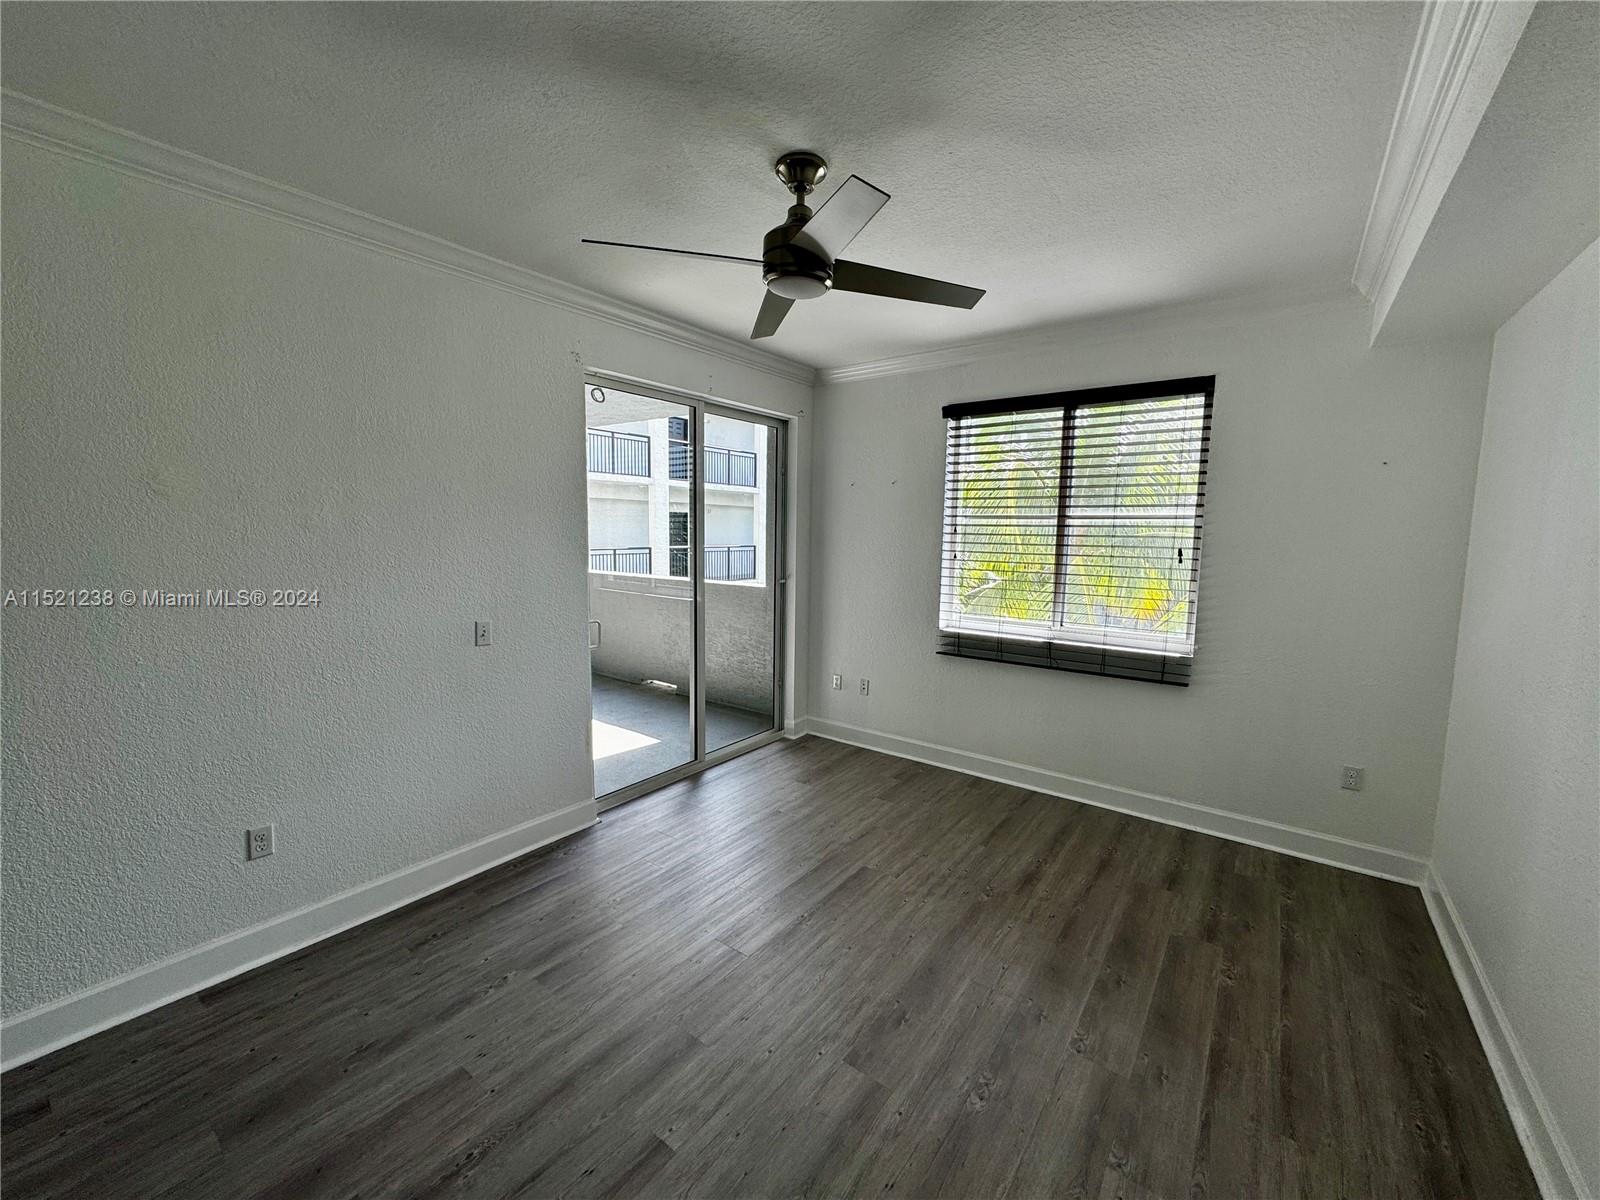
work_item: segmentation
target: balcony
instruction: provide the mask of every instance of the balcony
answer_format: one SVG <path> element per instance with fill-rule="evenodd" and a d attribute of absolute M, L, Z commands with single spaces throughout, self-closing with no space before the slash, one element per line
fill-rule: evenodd
<path fill-rule="evenodd" d="M 756 455 L 752 452 L 708 446 L 705 451 L 706 483 L 752 488 L 756 487 L 757 481 Z"/>
<path fill-rule="evenodd" d="M 747 581 L 756 579 L 756 549 L 754 545 L 734 546 L 705 546 L 705 579 L 717 581 Z"/>
<path fill-rule="evenodd" d="M 750 581 L 756 578 L 755 545 L 741 545 L 737 546 L 708 546 L 704 547 L 705 561 L 705 576 L 707 580 L 723 582 Z M 687 578 L 690 551 L 688 547 L 679 546 L 669 549 L 669 574 L 674 577 Z"/>
<path fill-rule="evenodd" d="M 601 627 L 591 631 L 593 746 L 596 792 L 599 796 L 693 758 L 691 689 L 695 640 L 693 585 L 686 578 L 617 574 L 593 577 L 589 614 Z M 711 580 L 705 586 L 704 654 L 706 747 L 712 751 L 773 727 L 773 647 L 774 589 Z"/>
<path fill-rule="evenodd" d="M 757 486 L 757 457 L 755 452 L 708 446 L 704 449 L 706 480 L 708 484 L 753 488 Z M 669 477 L 676 481 L 688 481 L 691 476 L 691 456 L 688 442 L 672 441 L 668 443 L 669 455 Z"/>
<path fill-rule="evenodd" d="M 648 575 L 652 573 L 652 556 L 650 547 L 589 549 L 589 569 L 593 572 L 636 574 Z"/>
<path fill-rule="evenodd" d="M 587 468 L 590 473 L 608 474 L 648 478 L 650 474 L 650 440 L 647 436 L 600 429 L 588 429 L 587 434 Z"/>
<path fill-rule="evenodd" d="M 693 755 L 688 694 L 628 682 L 596 672 L 592 674 L 593 745 L 596 794 L 601 795 L 689 761 Z M 761 711 L 708 700 L 705 709 L 708 748 L 713 750 L 761 733 L 774 725 L 770 702 Z"/>

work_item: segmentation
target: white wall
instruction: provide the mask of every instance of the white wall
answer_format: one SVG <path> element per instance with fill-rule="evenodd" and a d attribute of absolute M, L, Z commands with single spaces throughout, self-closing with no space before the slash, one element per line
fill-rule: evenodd
<path fill-rule="evenodd" d="M 927 371 L 829 385 L 821 389 L 813 476 L 812 721 L 852 726 L 1425 857 L 1432 837 L 1489 346 L 1486 341 L 1368 349 L 1364 305 L 1340 299 L 1256 313 L 1212 309 L 1063 330 L 1053 344 L 1030 339 L 1015 353 Z M 1199 652 L 1193 684 L 1186 689 L 935 656 L 945 403 L 1211 373 L 1218 376 L 1199 601 Z M 1341 763 L 1367 767 L 1365 792 L 1338 789 Z M 1276 830 L 1259 826 L 1245 834 L 1281 843 Z M 1422 863 L 1406 860 L 1395 871 L 1420 876 Z M 850 680 L 843 692 L 828 686 L 834 671 Z M 870 696 L 858 694 L 857 677 L 871 678 Z M 1332 842 L 1323 852 L 1349 858 Z"/>
<path fill-rule="evenodd" d="M 708 487 L 706 497 L 706 528 L 704 541 L 707 546 L 752 545 L 756 544 L 756 516 L 758 499 L 764 504 L 764 494 L 748 489 L 743 495 L 724 491 L 713 492 Z"/>
<path fill-rule="evenodd" d="M 1600 250 L 1593 244 L 1496 333 L 1477 482 L 1432 868 L 1508 1026 L 1557 1142 L 1550 1159 L 1561 1159 L 1561 1141 L 1590 1195 L 1600 1195 L 1600 703 L 1600 637 L 1600 364 Z M 1557 1174 L 1559 1194 L 1575 1194 Z"/>
<path fill-rule="evenodd" d="M 765 438 L 758 439 L 756 435 L 760 427 L 747 422 L 731 420 L 710 413 L 706 419 L 705 442 L 707 446 L 760 452 L 764 447 Z"/>
<path fill-rule="evenodd" d="M 646 547 L 650 545 L 651 525 L 647 488 L 638 485 L 601 483 L 591 479 L 588 506 L 588 541 L 591 548 L 604 549 Z M 593 494 L 605 487 L 618 493 L 630 488 L 636 494 L 604 496 Z"/>
<path fill-rule="evenodd" d="M 5 138 L 3 508 L 5 587 L 317 587 L 322 605 L 313 611 L 7 611 L 4 615 L 4 1013 L 8 1018 L 537 817 L 592 803 L 588 736 L 583 369 L 593 366 L 794 414 L 809 402 L 810 386 L 481 282 L 241 207 Z M 242 862 L 246 827 L 276 822 L 277 856 Z M 471 646 L 473 619 L 493 621 L 493 648 Z M 808 434 L 802 420 L 791 443 L 803 468 Z M 805 545 L 803 491 L 789 509 Z"/>

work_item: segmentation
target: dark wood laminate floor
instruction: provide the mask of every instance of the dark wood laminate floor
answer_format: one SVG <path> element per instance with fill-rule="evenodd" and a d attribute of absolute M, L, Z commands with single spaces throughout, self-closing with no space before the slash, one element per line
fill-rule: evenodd
<path fill-rule="evenodd" d="M 601 827 L 297 955 L 3 1076 L 5 1200 L 34 1197 L 723 1196 L 1441 1197 L 1534 1198 L 1535 1187 L 1416 890 L 817 739 L 772 746 L 609 814 Z"/>

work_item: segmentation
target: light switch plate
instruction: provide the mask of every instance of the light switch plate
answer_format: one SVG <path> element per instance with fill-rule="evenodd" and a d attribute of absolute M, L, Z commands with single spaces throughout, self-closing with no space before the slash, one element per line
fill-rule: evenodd
<path fill-rule="evenodd" d="M 486 621 L 479 621 L 474 623 L 474 645 L 480 647 L 491 645 L 491 632 L 490 623 Z"/>

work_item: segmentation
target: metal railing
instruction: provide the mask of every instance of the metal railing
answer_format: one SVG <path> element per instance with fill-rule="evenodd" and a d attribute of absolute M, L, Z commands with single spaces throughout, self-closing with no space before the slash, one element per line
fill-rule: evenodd
<path fill-rule="evenodd" d="M 650 474 L 650 440 L 647 436 L 614 431 L 589 429 L 587 433 L 587 468 L 589 472 L 642 477 L 648 478 Z"/>
<path fill-rule="evenodd" d="M 650 547 L 589 549 L 589 567 L 590 571 L 637 574 L 650 574 L 652 570 Z"/>
<path fill-rule="evenodd" d="M 715 581 L 746 581 L 756 579 L 756 547 L 751 545 L 705 546 L 705 579 Z M 589 550 L 589 570 L 598 572 L 652 574 L 652 552 L 650 547 L 626 548 L 593 548 Z M 687 578 L 690 558 L 690 548 L 680 546 L 669 548 L 669 576 Z"/>
<path fill-rule="evenodd" d="M 705 452 L 706 483 L 755 488 L 757 484 L 756 455 L 752 452 L 707 446 Z"/>
<path fill-rule="evenodd" d="M 756 579 L 754 545 L 705 547 L 705 579 L 713 581 L 742 581 Z M 689 547 L 677 546 L 669 549 L 669 574 L 674 577 L 687 578 L 690 552 Z"/>
<path fill-rule="evenodd" d="M 735 546 L 705 546 L 705 579 L 718 581 L 734 581 L 753 580 L 756 576 L 756 549 L 754 545 Z"/>
<path fill-rule="evenodd" d="M 755 452 L 708 446 L 704 449 L 706 483 L 754 488 L 757 484 L 757 457 Z M 669 479 L 687 482 L 691 477 L 692 456 L 689 442 L 672 440 L 668 442 L 669 466 Z"/>

